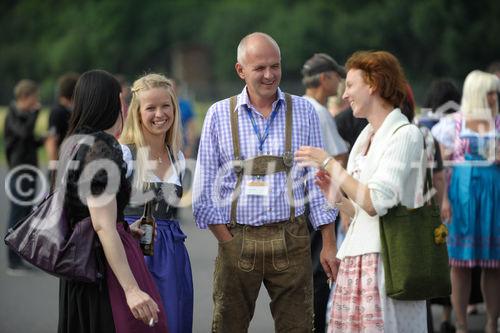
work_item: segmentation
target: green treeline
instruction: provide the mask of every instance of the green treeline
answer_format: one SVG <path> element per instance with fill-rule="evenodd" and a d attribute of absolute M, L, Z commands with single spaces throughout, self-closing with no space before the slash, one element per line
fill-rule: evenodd
<path fill-rule="evenodd" d="M 93 68 L 102 68 L 115 73 L 123 73 L 130 79 L 147 71 L 171 72 L 176 51 L 194 47 L 204 50 L 207 56 L 205 75 L 212 87 L 227 85 L 237 80 L 234 70 L 237 44 L 244 34 L 254 31 L 263 31 L 273 36 L 281 46 L 284 80 L 299 81 L 302 63 L 315 52 L 327 52 L 343 63 L 351 53 L 360 49 L 383 49 L 391 51 L 399 57 L 412 84 L 416 85 L 417 92 L 434 77 L 445 76 L 455 78 L 459 83 L 471 69 L 483 69 L 491 62 L 500 58 L 500 0 L 455 1 L 451 0 L 354 0 L 350 1 L 320 0 L 299 1 L 295 0 L 241 0 L 237 1 L 221 0 L 202 1 L 194 0 L 144 0 L 140 1 L 106 0 L 71 1 L 39 0 L 13 1 L 0 1 L 0 104 L 5 104 L 10 100 L 14 83 L 21 78 L 31 78 L 43 83 L 42 94 L 45 100 L 51 97 L 55 80 L 61 73 L 71 70 L 81 72 Z M 220 98 L 223 90 L 213 89 L 201 95 L 209 99 Z"/>

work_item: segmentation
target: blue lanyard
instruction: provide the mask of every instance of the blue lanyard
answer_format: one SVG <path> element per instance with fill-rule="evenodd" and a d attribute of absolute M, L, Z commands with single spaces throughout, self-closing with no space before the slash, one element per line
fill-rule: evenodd
<path fill-rule="evenodd" d="M 270 119 L 265 128 L 263 137 L 261 135 L 259 129 L 257 125 L 254 117 L 251 110 L 248 106 L 246 107 L 247 113 L 251 121 L 255 134 L 256 134 L 259 141 L 259 149 L 261 153 L 263 150 L 263 146 L 269 134 L 270 127 L 275 118 L 277 114 L 277 110 L 279 106 L 279 101 L 276 106 L 271 115 Z"/>

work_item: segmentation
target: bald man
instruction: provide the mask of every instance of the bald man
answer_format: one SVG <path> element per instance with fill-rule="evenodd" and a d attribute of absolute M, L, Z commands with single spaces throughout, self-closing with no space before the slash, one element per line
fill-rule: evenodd
<path fill-rule="evenodd" d="M 196 170 L 193 198 L 193 210 L 196 223 L 202 229 L 209 228 L 219 243 L 219 247 L 214 276 L 214 303 L 213 332 L 247 332 L 261 285 L 265 286 L 271 299 L 270 307 L 275 323 L 275 332 L 311 332 L 313 328 L 313 308 L 312 267 L 310 255 L 308 220 L 315 229 L 320 229 L 323 237 L 323 248 L 321 252 L 321 262 L 329 278 L 335 278 L 337 271 L 335 238 L 332 226 L 338 211 L 330 208 L 314 182 L 315 169 L 298 167 L 292 158 L 294 153 L 301 145 L 323 147 L 318 117 L 312 105 L 303 98 L 283 93 L 279 88 L 281 77 L 281 61 L 280 48 L 274 39 L 266 34 L 257 32 L 244 37 L 238 45 L 235 70 L 246 85 L 239 95 L 217 102 L 209 108 L 203 127 Z M 304 205 L 307 201 L 310 207 L 307 217 Z"/>

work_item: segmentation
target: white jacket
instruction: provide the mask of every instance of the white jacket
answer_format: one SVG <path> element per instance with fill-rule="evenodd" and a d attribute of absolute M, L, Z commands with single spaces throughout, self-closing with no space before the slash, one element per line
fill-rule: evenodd
<path fill-rule="evenodd" d="M 360 182 L 367 185 L 370 190 L 371 200 L 378 215 L 370 216 L 358 205 L 352 201 L 356 212 L 337 255 L 339 259 L 350 256 L 357 256 L 369 253 L 379 253 L 381 249 L 379 230 L 379 216 L 385 215 L 390 208 L 400 203 L 409 208 L 416 208 L 423 205 L 423 181 L 427 164 L 423 150 L 423 137 L 419 129 L 414 125 L 399 127 L 405 124 L 409 124 L 408 120 L 399 109 L 394 109 L 389 114 L 374 136 L 363 168 L 359 177 Z M 367 141 L 372 130 L 372 126 L 368 124 L 358 137 L 349 156 L 347 171 L 352 174 L 356 157 L 366 145 Z"/>

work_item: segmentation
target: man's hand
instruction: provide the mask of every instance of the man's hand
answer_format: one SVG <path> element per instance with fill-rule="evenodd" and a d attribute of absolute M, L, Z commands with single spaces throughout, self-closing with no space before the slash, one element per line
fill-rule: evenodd
<path fill-rule="evenodd" d="M 227 226 L 224 224 L 213 224 L 215 225 L 210 225 L 208 226 L 209 228 L 220 243 L 222 243 L 230 241 L 233 237 Z"/>
<path fill-rule="evenodd" d="M 322 250 L 320 254 L 320 261 L 325 272 L 329 280 L 333 282 L 336 280 L 338 272 L 339 265 L 340 263 L 336 257 L 337 252 L 336 247 L 328 246 L 323 245 Z"/>
<path fill-rule="evenodd" d="M 336 243 L 334 231 L 334 223 L 330 223 L 332 224 L 325 225 L 321 227 L 321 230 L 323 242 L 323 246 L 320 255 L 320 261 L 325 272 L 329 280 L 335 281 L 337 276 L 338 270 L 339 262 L 336 258 L 337 251 L 336 247 Z"/>

